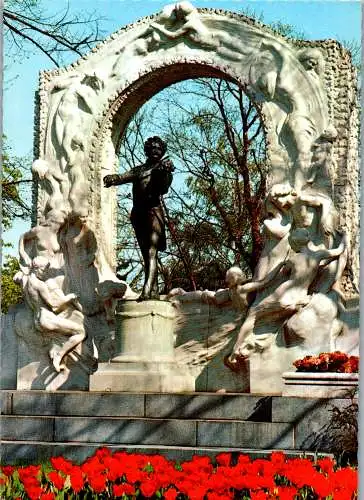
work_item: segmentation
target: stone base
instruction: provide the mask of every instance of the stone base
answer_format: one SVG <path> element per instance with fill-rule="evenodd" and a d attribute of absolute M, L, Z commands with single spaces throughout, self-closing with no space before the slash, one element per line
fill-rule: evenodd
<path fill-rule="evenodd" d="M 355 373 L 332 373 L 286 372 L 282 374 L 284 385 L 282 395 L 285 396 L 308 397 L 324 398 L 341 397 L 346 397 L 352 391 L 354 393 L 358 386 L 359 375 Z"/>
<path fill-rule="evenodd" d="M 99 364 L 98 371 L 90 376 L 90 380 L 89 391 L 115 391 L 128 392 L 132 391 L 145 392 L 191 392 L 195 391 L 195 376 L 190 374 L 186 365 L 178 365 L 175 363 L 160 363 L 130 362 L 116 363 L 112 362 Z"/>
<path fill-rule="evenodd" d="M 289 348 L 278 344 L 275 340 L 266 350 L 261 353 L 253 353 L 249 359 L 250 369 L 250 392 L 253 394 L 260 394 L 281 395 L 283 390 L 284 384 L 282 377 L 282 373 L 291 369 L 294 361 L 302 356 L 302 352 L 301 348 L 296 346 Z"/>
<path fill-rule="evenodd" d="M 151 300 L 140 302 L 119 300 L 116 310 L 116 325 L 115 340 L 116 352 L 110 363 L 100 363 L 97 372 L 90 376 L 89 391 L 154 392 L 190 392 L 195 390 L 195 377 L 186 364 L 182 365 L 176 362 L 174 348 L 174 334 L 173 330 L 175 315 L 174 307 L 168 302 Z"/>

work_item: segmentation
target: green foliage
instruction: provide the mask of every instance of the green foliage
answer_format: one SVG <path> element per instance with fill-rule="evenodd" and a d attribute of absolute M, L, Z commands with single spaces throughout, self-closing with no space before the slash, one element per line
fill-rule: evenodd
<path fill-rule="evenodd" d="M 30 191 L 31 179 L 24 179 L 26 171 L 30 172 L 30 161 L 26 158 L 21 158 L 14 156 L 9 146 L 4 142 L 2 161 L 3 159 L 1 184 L 2 192 L 2 224 L 5 229 L 9 229 L 12 225 L 15 219 L 25 219 L 29 217 L 31 212 L 29 204 L 25 200 L 31 200 Z"/>
<path fill-rule="evenodd" d="M 176 286 L 187 290 L 201 288 L 217 289 L 224 286 L 225 271 L 232 265 L 240 265 L 248 277 L 251 273 L 261 249 L 260 221 L 265 193 L 266 168 L 265 163 L 265 139 L 257 110 L 239 87 L 224 80 L 201 78 L 170 86 L 152 99 L 136 114 L 126 130 L 120 156 L 122 171 L 144 162 L 143 142 L 148 136 L 157 134 L 167 141 L 168 147 L 167 153 L 173 161 L 176 169 L 172 186 L 165 198 L 165 209 L 169 238 L 167 252 L 160 255 L 160 269 L 165 293 Z M 124 271 L 123 278 L 136 277 L 135 285 L 142 276 L 138 262 L 140 256 L 132 249 L 137 246 L 129 220 L 129 214 L 131 209 L 130 190 L 130 186 L 120 188 L 119 209 L 119 262 Z"/>
<path fill-rule="evenodd" d="M 16 257 L 9 256 L 7 260 L 4 264 L 2 268 L 1 277 L 1 309 L 2 313 L 7 313 L 9 306 L 17 304 L 22 301 L 22 291 L 20 286 L 13 281 L 14 276 L 19 270 L 19 263 Z"/>

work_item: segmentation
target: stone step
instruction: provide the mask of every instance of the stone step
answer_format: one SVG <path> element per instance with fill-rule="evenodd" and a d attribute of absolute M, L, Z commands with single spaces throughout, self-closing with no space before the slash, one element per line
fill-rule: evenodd
<path fill-rule="evenodd" d="M 268 457 L 273 450 L 259 450 L 248 448 L 232 448 L 206 447 L 186 447 L 142 445 L 106 445 L 103 443 L 71 443 L 59 442 L 53 443 L 51 447 L 49 442 L 35 441 L 30 444 L 28 441 L 13 441 L 3 440 L 1 447 L 1 454 L 2 462 L 8 464 L 14 464 L 41 463 L 53 456 L 62 456 L 77 463 L 81 463 L 88 457 L 93 455 L 98 448 L 106 446 L 111 452 L 123 450 L 132 453 L 139 453 L 151 455 L 156 454 L 160 454 L 171 460 L 182 462 L 190 459 L 195 455 L 208 456 L 213 459 L 218 454 L 222 452 L 230 452 L 233 454 L 245 454 L 253 458 L 251 459 Z M 282 450 L 287 456 L 292 457 L 302 456 L 302 452 L 298 452 L 294 450 Z M 305 455 L 313 458 L 317 458 L 318 454 L 311 452 L 306 452 Z M 319 456 L 333 456 L 329 454 L 324 453 Z"/>
<path fill-rule="evenodd" d="M 164 394 L 108 393 L 21 391 L 0 392 L 2 409 L 1 426 L 3 457 L 23 459 L 36 456 L 36 451 L 51 455 L 57 450 L 69 449 L 80 459 L 100 446 L 109 446 L 118 448 L 159 450 L 163 448 L 184 458 L 184 452 L 179 455 L 176 451 L 186 449 L 193 454 L 197 450 L 211 449 L 220 451 L 233 450 L 272 450 L 283 449 L 298 453 L 304 450 L 315 450 L 312 445 L 331 419 L 333 407 L 342 408 L 351 404 L 349 399 L 328 399 L 269 396 L 265 397 L 242 394 Z M 77 446 L 82 448 L 84 455 L 76 455 Z"/>
<path fill-rule="evenodd" d="M 49 442 L 78 442 L 131 445 L 135 444 L 181 446 L 193 446 L 202 447 L 206 446 L 227 447 L 252 447 L 257 449 L 276 448 L 294 449 L 297 440 L 294 439 L 294 425 L 287 423 L 210 420 L 154 419 L 118 417 L 90 417 L 32 416 L 4 415 L 1 419 L 1 433 L 4 440 L 44 441 Z"/>
<path fill-rule="evenodd" d="M 12 415 L 33 415 L 123 417 L 165 418 L 240 420 L 258 422 L 292 422 L 315 411 L 325 412 L 334 405 L 341 407 L 349 403 L 347 398 L 312 398 L 269 396 L 260 396 L 248 394 L 230 393 L 225 394 L 211 393 L 168 394 L 108 392 L 58 391 L 54 392 L 36 391 L 1 390 L 0 395 L 1 414 Z"/>

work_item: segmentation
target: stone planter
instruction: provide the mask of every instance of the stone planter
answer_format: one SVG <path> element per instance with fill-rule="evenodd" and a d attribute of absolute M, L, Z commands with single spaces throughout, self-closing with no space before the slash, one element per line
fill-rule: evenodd
<path fill-rule="evenodd" d="M 359 373 L 340 373 L 318 372 L 284 372 L 282 376 L 284 384 L 282 395 L 285 396 L 310 397 L 347 397 L 358 387 Z"/>

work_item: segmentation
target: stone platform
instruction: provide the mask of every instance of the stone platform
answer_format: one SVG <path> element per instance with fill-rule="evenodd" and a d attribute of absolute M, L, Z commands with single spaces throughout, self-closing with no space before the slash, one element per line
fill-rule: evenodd
<path fill-rule="evenodd" d="M 332 407 L 343 408 L 351 403 L 348 399 L 324 399 L 209 393 L 183 394 L 93 393 L 62 391 L 53 392 L 35 391 L 10 391 L 1 391 L 1 431 L 2 435 L 1 458 L 4 463 L 40 461 L 60 454 L 77 461 L 83 460 L 101 446 L 146 453 L 162 453 L 170 458 L 184 460 L 196 453 L 212 455 L 228 450 L 262 456 L 270 450 L 282 450 L 296 454 L 303 451 L 322 451 L 312 448 L 314 439 L 329 421 Z"/>

